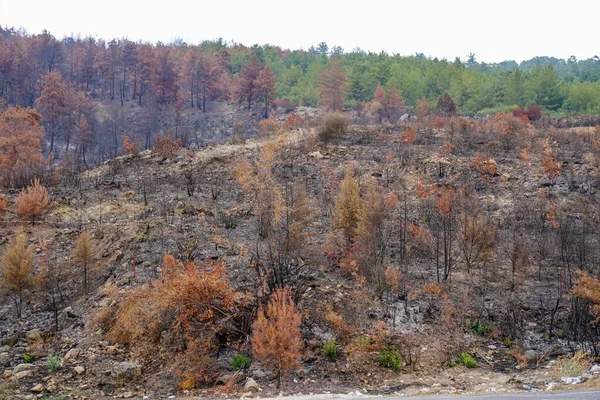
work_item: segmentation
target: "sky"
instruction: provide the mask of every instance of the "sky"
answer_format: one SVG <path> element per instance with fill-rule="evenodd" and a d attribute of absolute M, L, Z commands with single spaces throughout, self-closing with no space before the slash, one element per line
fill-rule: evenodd
<path fill-rule="evenodd" d="M 428 56 L 453 60 L 458 57 L 465 61 L 471 52 L 479 62 L 520 61 L 537 56 L 551 56 L 565 59 L 573 55 L 582 60 L 600 54 L 597 19 L 600 11 L 600 3 L 592 0 L 571 0 L 567 2 L 556 2 L 532 0 L 475 1 L 471 0 L 354 1 L 311 0 L 291 1 L 259 0 L 184 1 L 180 0 L 157 1 L 122 0 L 0 0 L 0 26 L 22 28 L 32 35 L 45 29 L 58 38 L 71 35 L 92 36 L 107 40 L 126 37 L 134 41 L 161 42 L 167 43 L 179 38 L 192 45 L 204 40 L 221 38 L 250 46 L 254 44 L 270 44 L 291 49 L 307 49 L 324 41 L 331 47 L 338 45 L 348 52 L 356 48 L 377 53 L 384 51 L 390 54 L 411 55 L 422 53 Z"/>

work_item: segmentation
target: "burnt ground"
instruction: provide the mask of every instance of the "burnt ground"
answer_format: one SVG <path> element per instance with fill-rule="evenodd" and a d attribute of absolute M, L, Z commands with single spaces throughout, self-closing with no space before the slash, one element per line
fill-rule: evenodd
<path fill-rule="evenodd" d="M 562 385 L 555 357 L 573 353 L 586 344 L 563 333 L 549 337 L 547 328 L 557 291 L 554 265 L 560 265 L 560 252 L 549 258 L 540 275 L 533 260 L 520 270 L 516 289 L 510 290 L 511 270 L 499 247 L 486 261 L 467 272 L 457 251 L 452 281 L 446 284 L 447 299 L 456 309 L 450 320 L 444 318 L 445 302 L 434 296 L 409 297 L 425 284 L 436 282 L 436 266 L 429 247 L 415 241 L 412 256 L 406 263 L 403 276 L 408 288 L 401 301 L 381 301 L 376 285 L 349 277 L 338 265 L 325 259 L 322 250 L 332 229 L 333 198 L 348 163 L 352 164 L 363 189 L 370 179 L 377 179 L 384 190 L 396 192 L 406 202 L 409 221 L 423 221 L 423 203 L 415 194 L 417 183 L 456 186 L 467 182 L 475 188 L 480 204 L 500 235 L 509 229 L 503 224 L 512 214 L 518 199 L 539 199 L 541 189 L 562 210 L 574 210 L 581 198 L 596 197 L 598 167 L 581 132 L 569 127 L 552 133 L 551 146 L 566 163 L 555 182 L 550 182 L 542 167 L 540 152 L 536 152 L 536 137 L 548 137 L 548 128 L 536 127 L 514 138 L 480 134 L 452 134 L 455 150 L 448 155 L 441 151 L 450 136 L 449 127 L 430 128 L 418 125 L 416 142 L 409 147 L 401 142 L 405 127 L 353 126 L 338 144 L 318 144 L 310 127 L 287 134 L 275 173 L 281 183 L 301 178 L 306 184 L 310 205 L 317 210 L 310 227 L 311 238 L 304 256 L 310 270 L 310 288 L 299 304 L 304 317 L 303 330 L 306 346 L 301 370 L 291 373 L 282 391 L 287 394 L 361 391 L 370 394 L 416 394 L 524 390 L 558 388 Z M 92 319 L 105 308 L 114 309 L 111 293 L 124 293 L 157 278 L 164 253 L 192 255 L 197 260 L 225 258 L 231 286 L 244 293 L 255 290 L 256 281 L 248 250 L 258 239 L 256 205 L 243 193 L 233 170 L 241 159 L 256 160 L 264 144 L 276 140 L 270 136 L 208 147 L 198 151 L 180 150 L 176 157 L 168 160 L 149 151 L 114 159 L 96 168 L 60 182 L 51 188 L 52 205 L 43 222 L 32 226 L 21 221 L 9 210 L 2 225 L 2 245 L 22 226 L 40 258 L 45 257 L 63 268 L 64 298 L 60 304 L 58 333 L 52 330 L 52 313 L 40 289 L 30 295 L 22 319 L 15 318 L 12 303 L 4 296 L 0 316 L 0 359 L 8 373 L 0 382 L 0 398 L 27 398 L 42 392 L 50 398 L 107 398 L 111 397 L 154 398 L 179 393 L 179 381 L 166 363 L 170 350 L 157 343 L 156 357 L 141 359 L 127 347 L 112 344 Z M 376 322 L 385 321 L 403 340 L 403 351 L 415 359 L 399 373 L 378 365 L 377 350 L 355 344 L 356 337 L 373 336 Z M 224 386 L 216 384 L 188 392 L 206 397 L 243 394 L 246 375 L 258 381 L 260 397 L 279 394 L 271 375 L 254 362 L 237 384 Z M 89 296 L 83 296 L 81 271 L 70 252 L 81 226 L 89 230 L 97 247 Z M 491 155 L 497 171 L 484 178 L 469 164 L 477 151 Z M 536 352 L 538 358 L 527 367 L 518 364 L 503 339 L 512 335 L 513 346 Z M 566 331 L 569 325 L 569 300 L 566 293 L 554 316 L 555 332 Z M 479 369 L 447 366 L 460 351 L 471 352 L 479 362 Z M 215 356 L 222 375 L 232 374 L 228 361 L 237 350 L 222 347 Z M 342 335 L 322 315 L 329 306 L 351 329 Z M 386 263 L 397 263 L 401 244 L 391 227 Z M 341 346 L 339 357 L 332 361 L 323 355 L 322 343 L 334 337 Z M 492 328 L 481 337 L 465 327 L 465 321 L 478 318 Z M 123 361 L 141 365 L 141 374 L 117 375 L 114 366 Z M 31 356 L 31 374 L 15 379 L 15 366 L 26 363 L 25 354 Z M 61 356 L 62 367 L 54 374 L 48 370 L 48 355 Z M 514 334 L 507 318 L 517 307 L 519 331 Z M 530 160 L 518 156 L 525 144 L 532 144 Z M 598 387 L 597 375 L 590 374 L 584 387 Z M 65 361 L 68 350 L 79 349 L 80 354 Z M 41 392 L 30 390 L 41 384 Z"/>

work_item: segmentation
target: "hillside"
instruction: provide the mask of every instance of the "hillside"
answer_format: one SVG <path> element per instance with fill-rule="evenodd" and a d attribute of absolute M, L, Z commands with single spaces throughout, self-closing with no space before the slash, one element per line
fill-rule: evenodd
<path fill-rule="evenodd" d="M 291 288 L 301 317 L 302 348 L 298 355 L 299 366 L 283 379 L 283 393 L 364 392 L 375 394 L 403 394 L 568 389 L 561 378 L 571 375 L 585 382 L 575 387 L 599 387 L 598 367 L 590 368 L 599 354 L 599 336 L 592 292 L 598 275 L 598 188 L 600 128 L 580 126 L 583 120 L 560 121 L 544 117 L 536 121 L 503 113 L 484 120 L 434 117 L 396 124 L 350 125 L 341 136 L 320 134 L 335 123 L 330 116 L 317 121 L 312 110 L 304 110 L 304 121 L 269 120 L 271 134 L 209 147 L 147 150 L 111 159 L 99 166 L 48 185 L 51 203 L 42 221 L 32 225 L 16 216 L 13 204 L 18 192 L 9 192 L 9 207 L 1 226 L 2 252 L 22 229 L 35 250 L 34 274 L 40 281 L 28 291 L 21 318 L 16 317 L 12 294 L 0 298 L 0 366 L 5 372 L 0 384 L 0 398 L 29 398 L 37 392 L 51 398 L 160 398 L 173 394 L 208 397 L 231 396 L 261 397 L 278 394 L 276 372 L 253 356 L 252 327 L 261 306 L 265 307 L 276 288 Z M 94 250 L 87 267 L 89 279 L 86 295 L 82 261 L 73 251 L 81 231 L 88 232 Z M 235 354 L 249 357 L 249 368 L 236 372 L 230 363 Z M 467 368 L 466 353 L 477 362 L 479 368 Z M 247 376 L 257 382 L 259 392 L 248 383 Z M 582 279 L 578 271 L 588 272 L 590 279 Z M 356 115 L 346 112 L 346 120 L 356 120 Z M 61 367 L 52 367 L 56 355 Z"/>

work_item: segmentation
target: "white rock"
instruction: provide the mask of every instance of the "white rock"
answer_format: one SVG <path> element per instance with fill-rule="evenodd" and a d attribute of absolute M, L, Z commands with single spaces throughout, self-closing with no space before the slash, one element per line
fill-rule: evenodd
<path fill-rule="evenodd" d="M 25 363 L 23 364 L 19 364 L 13 369 L 13 373 L 16 374 L 23 371 L 33 370 L 34 368 L 33 364 Z"/>
<path fill-rule="evenodd" d="M 80 354 L 80 350 L 76 348 L 73 348 L 68 351 L 64 357 L 65 362 L 66 361 L 75 360 Z"/>
<path fill-rule="evenodd" d="M 27 371 L 23 371 L 16 373 L 15 372 L 12 376 L 13 379 L 18 381 L 19 380 L 24 378 L 29 377 L 33 375 L 33 371 L 31 370 L 25 370 Z"/>
<path fill-rule="evenodd" d="M 85 368 L 82 366 L 76 366 L 74 369 L 75 373 L 78 375 L 83 375 L 85 372 Z"/>
<path fill-rule="evenodd" d="M 258 384 L 254 379 L 250 378 L 249 377 L 244 385 L 244 391 L 254 391 L 259 389 L 259 385 Z"/>
<path fill-rule="evenodd" d="M 38 384 L 36 385 L 30 389 L 33 392 L 40 393 L 44 391 L 44 388 L 42 384 Z"/>

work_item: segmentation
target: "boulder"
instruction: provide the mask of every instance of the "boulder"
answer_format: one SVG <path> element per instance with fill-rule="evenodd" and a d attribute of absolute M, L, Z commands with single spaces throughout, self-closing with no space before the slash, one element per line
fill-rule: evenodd
<path fill-rule="evenodd" d="M 35 368 L 33 364 L 25 363 L 21 364 L 19 364 L 13 369 L 13 373 L 16 374 L 22 371 L 25 371 L 32 370 Z"/>
<path fill-rule="evenodd" d="M 17 381 L 27 377 L 29 377 L 33 375 L 33 371 L 31 370 L 25 370 L 27 371 L 22 371 L 17 373 L 13 373 L 12 378 Z"/>
<path fill-rule="evenodd" d="M 111 373 L 115 378 L 127 381 L 135 380 L 140 378 L 142 374 L 142 370 L 139 364 L 127 361 L 126 361 L 115 364 L 113 368 Z"/>
<path fill-rule="evenodd" d="M 33 392 L 40 393 L 44 391 L 44 388 L 42 384 L 38 384 L 36 385 L 30 389 Z"/>
<path fill-rule="evenodd" d="M 526 350 L 524 353 L 524 357 L 528 364 L 528 365 L 532 365 L 537 364 L 539 360 L 539 356 L 537 352 L 534 350 Z"/>
<path fill-rule="evenodd" d="M 237 373 L 229 374 L 225 374 L 220 376 L 217 380 L 217 384 L 221 384 L 224 385 L 230 382 L 234 384 L 239 384 L 244 381 L 245 377 L 244 373 L 239 372 L 235 372 Z"/>
<path fill-rule="evenodd" d="M 3 374 L 3 378 L 6 379 L 10 378 L 13 375 L 12 370 L 4 370 Z"/>
<path fill-rule="evenodd" d="M 74 368 L 74 372 L 78 375 L 83 375 L 85 372 L 85 368 L 82 366 L 77 366 Z"/>
<path fill-rule="evenodd" d="M 257 391 L 259 388 L 259 386 L 257 382 L 252 378 L 248 378 L 245 383 L 244 386 L 243 390 L 252 392 L 253 391 Z"/>
<path fill-rule="evenodd" d="M 10 362 L 11 358 L 9 354 L 7 353 L 0 353 L 0 368 L 3 368 L 8 366 Z"/>
<path fill-rule="evenodd" d="M 80 354 L 80 350 L 76 348 L 73 348 L 68 351 L 64 357 L 64 361 L 71 361 L 76 359 Z"/>

